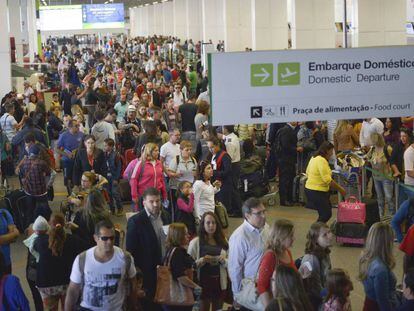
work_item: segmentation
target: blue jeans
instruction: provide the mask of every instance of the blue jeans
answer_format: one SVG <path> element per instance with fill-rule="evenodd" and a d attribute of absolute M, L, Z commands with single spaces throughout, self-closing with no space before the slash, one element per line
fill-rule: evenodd
<path fill-rule="evenodd" d="M 386 200 L 388 206 L 389 212 L 391 215 L 395 214 L 395 204 L 393 198 L 393 181 L 388 179 L 382 180 L 378 180 L 374 177 L 373 179 L 377 196 L 378 205 L 381 218 L 385 213 L 385 202 Z"/>
<path fill-rule="evenodd" d="M 398 242 L 401 242 L 403 239 L 403 234 L 401 228 L 402 224 L 407 220 L 408 212 L 409 214 L 410 202 L 411 204 L 410 199 L 406 199 L 401 205 L 392 219 L 391 224 L 392 227 L 395 233 Z M 406 225 L 411 226 L 412 224 L 413 223 L 409 223 Z"/>

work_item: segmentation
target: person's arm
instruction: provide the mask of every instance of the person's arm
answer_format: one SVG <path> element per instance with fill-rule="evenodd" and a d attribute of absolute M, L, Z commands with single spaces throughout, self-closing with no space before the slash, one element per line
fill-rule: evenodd
<path fill-rule="evenodd" d="M 401 228 L 402 223 L 406 220 L 410 206 L 410 200 L 405 200 L 397 210 L 391 221 L 391 225 L 395 233 L 397 239 L 400 244 L 403 239 L 403 236 Z"/>
<path fill-rule="evenodd" d="M 378 271 L 374 276 L 374 286 L 376 301 L 381 311 L 389 311 L 393 310 L 391 303 L 390 299 L 389 301 L 390 293 L 391 289 L 389 287 L 389 274 L 390 272 L 385 270 L 383 271 Z"/>
<path fill-rule="evenodd" d="M 231 281 L 233 294 L 239 293 L 241 289 L 241 284 L 243 277 L 244 265 L 246 256 L 245 252 L 245 247 L 242 242 L 238 237 L 233 236 L 233 240 L 231 236 L 229 243 L 229 249 L 228 270 L 228 274 Z"/>
<path fill-rule="evenodd" d="M 201 183 L 196 181 L 193 185 L 194 204 L 193 207 L 193 214 L 197 222 L 201 217 L 201 215 L 199 215 L 199 205 L 201 197 L 202 192 Z"/>
<path fill-rule="evenodd" d="M 4 234 L 5 235 L 0 235 L 0 245 L 6 245 L 11 243 L 15 241 L 19 235 L 20 234 L 18 229 L 17 228 L 14 224 L 9 224 L 8 227 L 8 233 Z"/>
<path fill-rule="evenodd" d="M 177 207 L 178 209 L 187 213 L 192 213 L 194 208 L 194 194 L 191 194 L 189 200 L 188 205 L 183 199 L 179 198 L 177 201 Z"/>
<path fill-rule="evenodd" d="M 75 310 L 76 304 L 80 295 L 81 289 L 81 288 L 80 284 L 75 283 L 71 281 L 69 285 L 66 293 L 65 306 L 64 310 L 68 311 Z"/>
<path fill-rule="evenodd" d="M 268 305 L 273 297 L 270 290 L 271 279 L 276 266 L 276 258 L 274 253 L 267 251 L 264 255 L 260 264 L 258 272 L 257 286 L 257 290 L 259 295 L 259 299 L 262 301 L 264 308 Z"/>

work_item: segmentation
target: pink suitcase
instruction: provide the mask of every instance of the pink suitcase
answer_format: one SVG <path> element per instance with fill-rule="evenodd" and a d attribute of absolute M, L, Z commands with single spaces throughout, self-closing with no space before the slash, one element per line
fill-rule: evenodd
<path fill-rule="evenodd" d="M 360 245 L 364 245 L 365 243 L 365 239 L 361 238 L 356 238 L 342 237 L 338 237 L 337 235 L 336 240 L 336 242 L 339 244 L 347 244 Z"/>
<path fill-rule="evenodd" d="M 338 204 L 337 221 L 339 223 L 359 223 L 364 224 L 366 220 L 366 204 L 359 201 L 354 197 L 352 196 L 346 200 Z"/>

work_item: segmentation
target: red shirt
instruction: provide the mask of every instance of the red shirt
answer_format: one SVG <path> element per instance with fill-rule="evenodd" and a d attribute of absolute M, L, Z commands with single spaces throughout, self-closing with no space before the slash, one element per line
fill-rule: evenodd
<path fill-rule="evenodd" d="M 257 285 L 257 290 L 260 295 L 266 292 L 266 291 L 270 291 L 270 284 L 273 273 L 278 265 L 284 265 L 289 266 L 293 268 L 297 271 L 297 269 L 293 260 L 290 250 L 287 250 L 290 260 L 289 264 L 281 261 L 282 260 L 277 260 L 276 254 L 273 251 L 267 250 L 263 256 L 259 267 Z"/>
<path fill-rule="evenodd" d="M 407 233 L 399 247 L 401 251 L 402 251 L 408 256 L 413 256 L 414 254 L 414 225 L 411 225 Z"/>

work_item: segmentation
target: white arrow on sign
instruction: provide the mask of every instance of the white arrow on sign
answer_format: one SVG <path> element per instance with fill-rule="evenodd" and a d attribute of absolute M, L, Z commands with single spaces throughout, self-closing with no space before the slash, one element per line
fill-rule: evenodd
<path fill-rule="evenodd" d="M 262 67 L 261 69 L 262 73 L 258 73 L 254 74 L 254 77 L 263 77 L 261 81 L 261 83 L 263 83 L 270 77 L 270 73 L 267 72 L 265 68 Z"/>
<path fill-rule="evenodd" d="M 259 116 L 261 116 L 260 109 L 261 108 L 254 108 L 253 111 L 253 116 L 261 117 Z"/>

